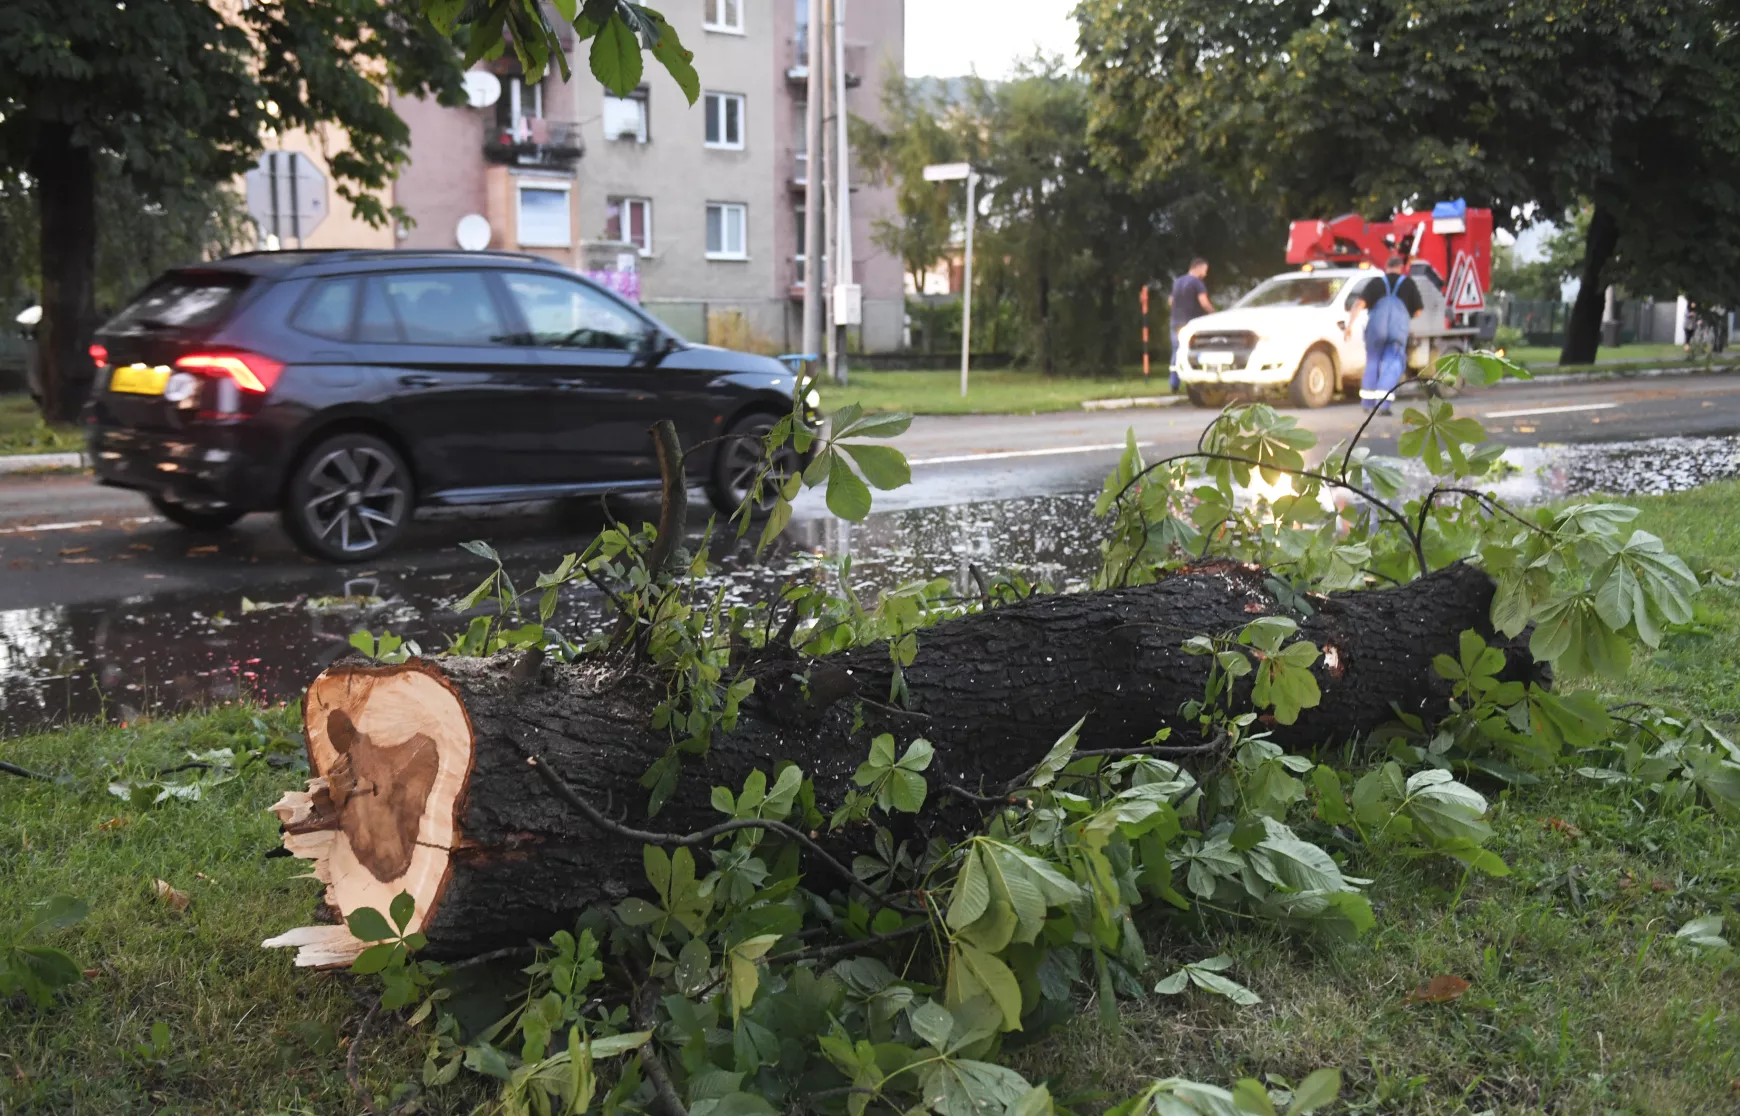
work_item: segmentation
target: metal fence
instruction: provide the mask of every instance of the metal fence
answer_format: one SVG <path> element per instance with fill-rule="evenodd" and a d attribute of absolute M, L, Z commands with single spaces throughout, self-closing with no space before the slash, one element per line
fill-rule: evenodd
<path fill-rule="evenodd" d="M 1494 298 L 1500 326 L 1519 330 L 1529 345 L 1563 345 L 1572 306 L 1562 301 L 1521 299 L 1501 294 Z M 1619 299 L 1615 306 L 1615 317 L 1618 323 L 1618 343 L 1657 344 L 1672 343 L 1675 338 L 1676 300 L 1645 299 Z"/>

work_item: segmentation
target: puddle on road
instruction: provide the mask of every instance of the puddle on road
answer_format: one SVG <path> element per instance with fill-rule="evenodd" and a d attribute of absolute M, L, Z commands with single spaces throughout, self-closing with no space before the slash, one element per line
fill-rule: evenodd
<path fill-rule="evenodd" d="M 331 595 L 278 600 L 263 588 L 246 609 L 242 593 L 140 597 L 99 604 L 0 611 L 0 737 L 85 717 L 127 721 L 143 714 L 249 697 L 273 701 L 297 697 L 316 672 L 349 649 L 348 636 L 357 629 L 392 630 L 434 652 L 464 623 L 447 605 L 488 571 L 480 562 L 477 569 L 358 579 L 336 569 L 314 589 Z M 772 593 L 785 579 L 815 566 L 815 556 L 851 555 L 851 583 L 866 595 L 919 577 L 949 577 L 961 593 L 973 592 L 970 565 L 990 574 L 1008 571 L 1061 586 L 1090 575 L 1096 563 L 1101 524 L 1091 517 L 1092 495 L 1070 493 L 880 513 L 858 526 L 827 518 L 798 520 L 765 561 L 755 562 L 747 547 L 725 559 L 721 576 L 736 600 Z M 1491 487 L 1516 504 L 1589 492 L 1654 493 L 1678 490 L 1740 474 L 1740 436 L 1514 449 L 1506 457 L 1519 469 Z M 577 639 L 603 615 L 600 595 L 587 587 L 566 591 L 551 626 Z M 530 585 L 535 571 L 555 567 L 565 547 L 514 547 L 507 565 L 520 584 Z"/>

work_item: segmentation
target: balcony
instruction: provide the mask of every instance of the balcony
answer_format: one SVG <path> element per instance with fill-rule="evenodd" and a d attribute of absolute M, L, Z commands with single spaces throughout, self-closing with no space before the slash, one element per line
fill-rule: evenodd
<path fill-rule="evenodd" d="M 491 162 L 527 166 L 569 167 L 583 155 L 584 147 L 577 124 L 563 121 L 552 121 L 539 117 L 521 117 L 509 125 L 492 120 L 485 123 L 483 149 L 485 158 Z"/>
<path fill-rule="evenodd" d="M 788 82 L 798 86 L 807 83 L 809 70 L 808 36 L 806 30 L 801 27 L 788 45 L 788 64 L 786 75 Z M 853 89 L 861 84 L 863 71 L 866 63 L 867 47 L 862 44 L 846 43 L 845 51 L 846 86 Z"/>
<path fill-rule="evenodd" d="M 808 171 L 808 160 L 806 152 L 798 151 L 789 152 L 788 164 L 790 171 L 788 179 L 788 186 L 794 192 L 801 195 L 806 190 Z"/>

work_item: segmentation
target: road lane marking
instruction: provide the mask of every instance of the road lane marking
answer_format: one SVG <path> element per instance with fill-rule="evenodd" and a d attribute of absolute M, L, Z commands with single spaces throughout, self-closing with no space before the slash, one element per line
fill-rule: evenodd
<path fill-rule="evenodd" d="M 1520 417 L 1603 410 L 1616 408 L 1621 405 L 1616 402 L 1597 403 L 1487 412 L 1479 416 L 1483 418 L 1497 418 Z"/>
<path fill-rule="evenodd" d="M 937 465 L 1029 457 L 1063 455 L 1126 449 L 1126 442 L 1027 450 L 986 452 L 928 458 L 909 459 L 909 465 Z M 1139 443 L 1140 447 L 1153 443 Z"/>
<path fill-rule="evenodd" d="M 33 524 L 11 527 L 0 527 L 0 535 L 23 534 L 41 532 L 74 530 L 110 524 L 118 525 L 139 524 L 154 522 L 163 522 L 162 517 L 150 516 L 142 517 L 126 517 L 114 520 L 105 520 L 101 519 Z"/>

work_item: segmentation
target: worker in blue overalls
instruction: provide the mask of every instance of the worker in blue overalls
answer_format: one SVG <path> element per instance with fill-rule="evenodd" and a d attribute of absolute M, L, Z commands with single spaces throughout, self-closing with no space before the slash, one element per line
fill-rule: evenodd
<path fill-rule="evenodd" d="M 1362 308 L 1369 310 L 1364 332 L 1366 359 L 1360 394 L 1362 405 L 1367 412 L 1378 407 L 1385 416 L 1390 413 L 1391 394 L 1400 382 L 1405 371 L 1411 321 L 1423 312 L 1423 301 L 1413 279 L 1405 275 L 1406 259 L 1399 254 L 1388 258 L 1385 274 L 1368 280 L 1358 291 L 1349 309 L 1344 328 L 1344 339 L 1350 339 L 1353 322 Z"/>

